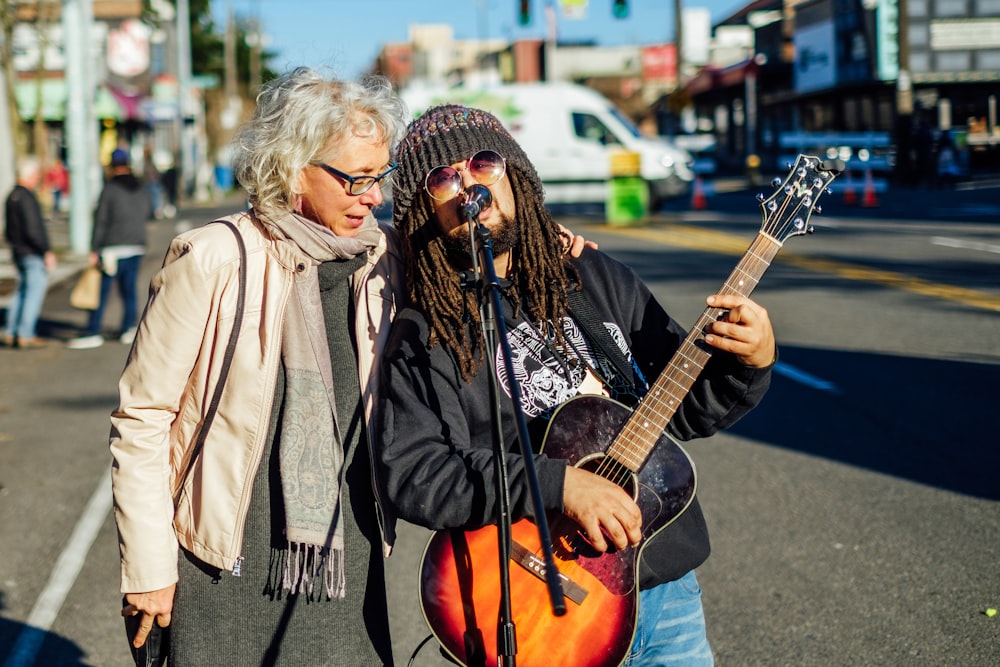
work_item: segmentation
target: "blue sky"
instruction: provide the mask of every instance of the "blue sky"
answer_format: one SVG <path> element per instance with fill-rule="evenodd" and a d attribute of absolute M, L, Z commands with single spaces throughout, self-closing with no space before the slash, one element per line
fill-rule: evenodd
<path fill-rule="evenodd" d="M 456 39 L 505 38 L 510 39 L 544 37 L 546 29 L 543 9 L 546 0 L 532 0 L 532 23 L 524 28 L 517 23 L 518 0 L 213 0 L 213 13 L 220 27 L 224 26 L 229 7 L 237 14 L 249 16 L 259 13 L 270 50 L 278 53 L 271 66 L 278 72 L 300 65 L 332 69 L 338 76 L 353 78 L 362 73 L 385 42 L 408 42 L 408 25 L 423 23 L 447 23 L 452 25 Z M 654 44 L 674 41 L 674 3 L 670 0 L 629 0 L 629 16 L 625 20 L 612 17 L 612 0 L 590 0 L 586 20 L 559 19 L 558 27 L 560 40 L 594 40 L 603 47 L 630 44 Z M 684 0 L 684 6 L 709 8 L 713 24 L 747 4 L 750 0 Z"/>

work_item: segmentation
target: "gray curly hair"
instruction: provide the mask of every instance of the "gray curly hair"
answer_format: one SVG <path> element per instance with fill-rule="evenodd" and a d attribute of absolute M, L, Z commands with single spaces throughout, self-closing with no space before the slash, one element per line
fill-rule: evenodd
<path fill-rule="evenodd" d="M 406 106 L 393 90 L 389 81 L 382 76 L 368 76 L 358 82 L 326 78 L 314 69 L 300 67 L 266 84 L 259 93 L 254 117 L 241 128 L 233 140 L 235 177 L 251 196 L 258 211 L 274 213 L 291 210 L 296 193 L 294 189 L 298 174 L 334 142 L 352 136 L 381 138 L 392 148 L 402 136 L 407 118 Z M 336 159 L 338 155 L 323 154 L 324 159 Z"/>

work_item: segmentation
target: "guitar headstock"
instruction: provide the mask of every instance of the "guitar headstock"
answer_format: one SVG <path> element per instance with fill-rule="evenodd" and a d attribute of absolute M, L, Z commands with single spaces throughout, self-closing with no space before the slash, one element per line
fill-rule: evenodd
<path fill-rule="evenodd" d="M 774 179 L 778 189 L 769 197 L 761 200 L 761 208 L 763 216 L 762 232 L 780 244 L 789 237 L 813 232 L 809 220 L 821 195 L 837 175 L 844 170 L 844 162 L 840 160 L 822 160 L 815 156 L 799 155 L 784 180 Z"/>

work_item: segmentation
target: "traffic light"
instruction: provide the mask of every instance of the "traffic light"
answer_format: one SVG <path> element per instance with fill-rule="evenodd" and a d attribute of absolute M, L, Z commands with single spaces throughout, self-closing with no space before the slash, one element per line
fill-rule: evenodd
<path fill-rule="evenodd" d="M 530 24 L 531 20 L 530 10 L 531 0 L 519 0 L 518 24 L 522 26 L 526 26 Z"/>
<path fill-rule="evenodd" d="M 627 0 L 613 0 L 613 17 L 620 19 L 625 19 L 628 15 L 628 4 Z"/>

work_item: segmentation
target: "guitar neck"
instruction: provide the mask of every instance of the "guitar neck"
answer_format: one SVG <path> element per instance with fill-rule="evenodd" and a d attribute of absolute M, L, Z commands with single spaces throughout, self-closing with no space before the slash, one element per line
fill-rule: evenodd
<path fill-rule="evenodd" d="M 639 470 L 710 358 L 713 349 L 704 342 L 706 327 L 726 314 L 725 308 L 707 307 L 635 411 L 606 453 L 634 472 Z M 719 293 L 749 296 L 780 249 L 781 243 L 761 231 L 725 282 Z"/>

